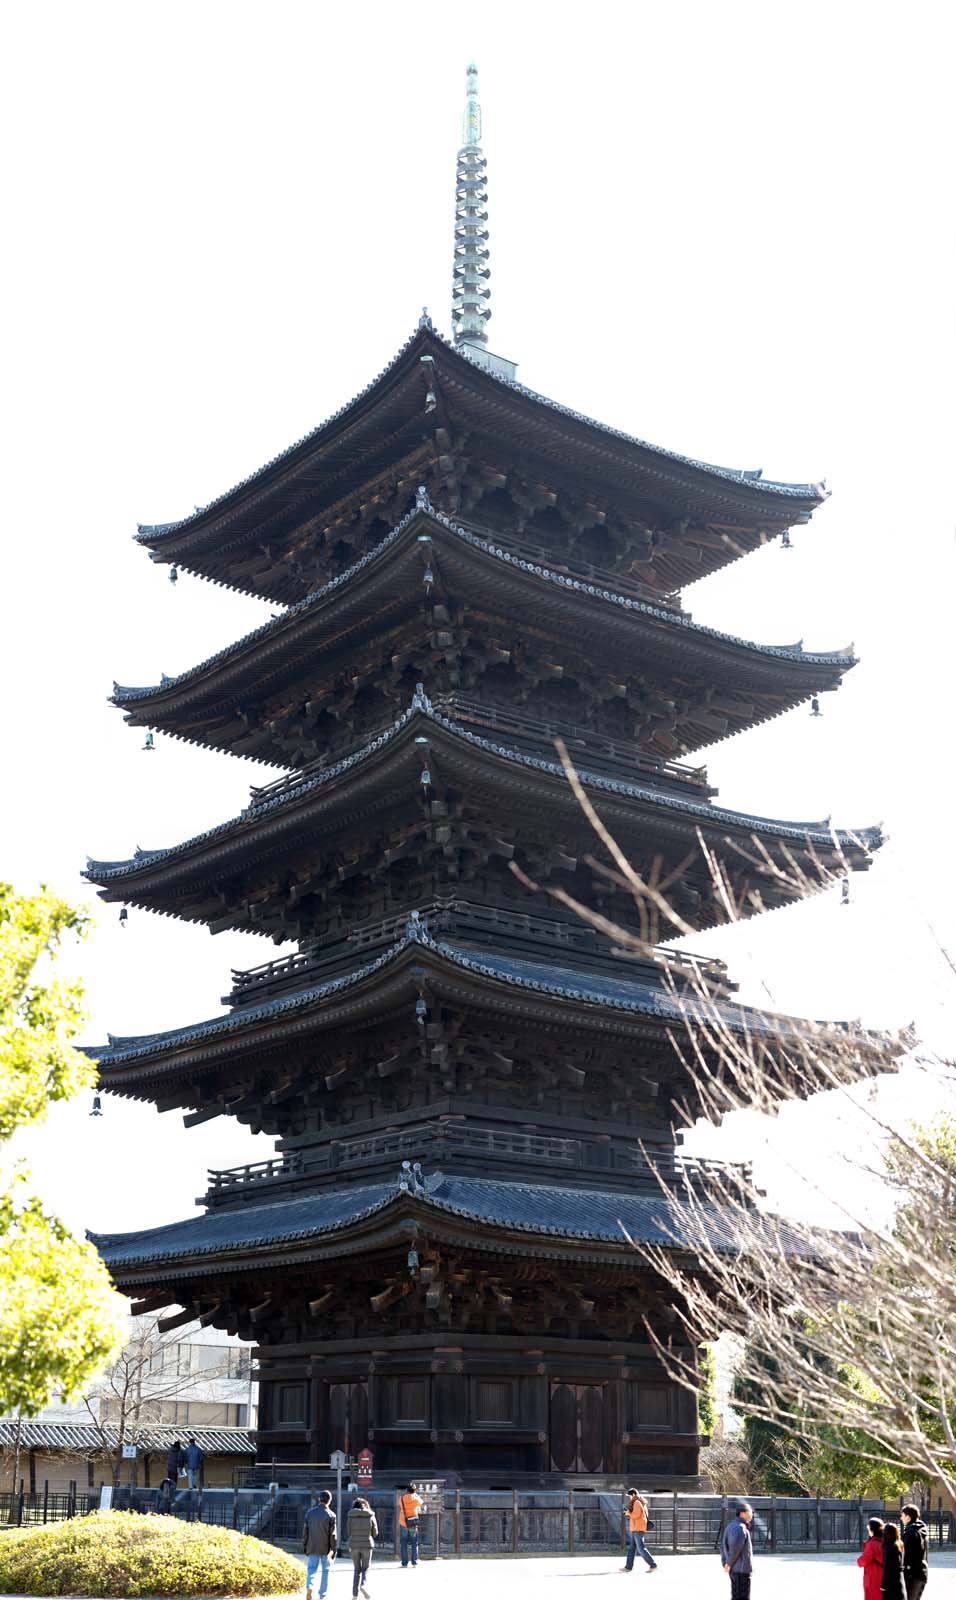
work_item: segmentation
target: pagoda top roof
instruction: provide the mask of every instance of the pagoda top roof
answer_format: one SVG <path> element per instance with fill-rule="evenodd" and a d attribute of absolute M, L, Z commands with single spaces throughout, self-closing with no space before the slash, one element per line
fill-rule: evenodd
<path fill-rule="evenodd" d="M 161 1227 L 124 1234 L 89 1234 L 110 1270 L 121 1278 L 137 1268 L 171 1269 L 181 1262 L 206 1259 L 247 1271 L 256 1269 L 258 1253 L 282 1247 L 284 1258 L 305 1250 L 311 1255 L 342 1255 L 354 1251 L 363 1231 L 368 1234 L 374 1224 L 398 1223 L 398 1231 L 424 1224 L 432 1235 L 461 1223 L 495 1228 L 500 1246 L 501 1234 L 515 1234 L 517 1248 L 548 1247 L 551 1252 L 580 1244 L 615 1246 L 637 1265 L 630 1240 L 681 1247 L 681 1213 L 677 1199 L 664 1194 L 632 1194 L 465 1177 L 433 1173 L 413 1191 L 405 1179 L 322 1192 L 265 1205 L 215 1211 Z M 719 1243 L 734 1248 L 733 1230 L 716 1205 L 694 1208 Z M 775 1237 L 783 1225 L 774 1223 Z"/>
<path fill-rule="evenodd" d="M 431 359 L 440 378 L 455 388 L 454 404 L 491 433 L 505 429 L 517 448 L 547 456 L 560 444 L 559 457 L 581 474 L 599 477 L 614 463 L 616 489 L 688 514 L 721 515 L 727 522 L 766 522 L 775 532 L 807 519 L 828 494 L 823 482 L 791 483 L 762 478 L 761 471 L 727 468 L 657 446 L 562 405 L 490 370 L 461 347 L 450 344 L 424 319 L 388 365 L 369 385 L 328 419 L 230 489 L 183 518 L 157 524 L 140 524 L 135 538 L 160 560 L 177 562 L 218 582 L 269 595 L 272 589 L 230 577 L 231 551 L 251 542 L 262 527 L 308 497 L 335 504 L 382 465 L 382 452 L 422 441 L 426 396 L 420 362 Z M 727 549 L 706 570 L 740 553 Z"/>
<path fill-rule="evenodd" d="M 190 872 L 197 861 L 214 851 L 219 871 L 227 855 L 244 854 L 253 834 L 277 821 L 287 838 L 292 814 L 300 804 L 331 789 L 342 777 L 352 781 L 358 769 L 379 760 L 390 749 L 404 750 L 417 729 L 485 759 L 505 760 L 527 770 L 558 779 L 574 804 L 562 764 L 491 740 L 470 731 L 435 709 L 424 694 L 417 691 L 409 708 L 386 729 L 356 751 L 323 769 L 305 773 L 245 809 L 241 814 L 168 848 L 138 849 L 132 858 L 113 860 L 88 859 L 84 877 L 104 887 L 108 898 L 136 899 L 146 882 Z M 703 821 L 709 829 L 724 828 L 819 848 L 827 853 L 836 847 L 854 858 L 883 842 L 879 826 L 855 830 L 832 830 L 828 822 L 798 823 L 752 816 L 655 787 L 587 771 L 583 766 L 579 776 L 586 789 L 635 801 L 661 815 L 680 816 L 692 827 Z M 129 883 L 130 893 L 116 893 Z"/>
<path fill-rule="evenodd" d="M 85 1052 L 105 1070 L 104 1087 L 113 1090 L 123 1070 L 153 1060 L 156 1075 L 167 1073 L 172 1053 L 181 1062 L 192 1048 L 207 1050 L 251 1034 L 262 1024 L 270 1025 L 328 1009 L 333 1002 L 359 988 L 374 990 L 382 974 L 408 968 L 414 957 L 472 976 L 482 984 L 513 992 L 533 993 L 575 1006 L 655 1019 L 665 1026 L 718 1016 L 722 1025 L 741 1033 L 778 1037 L 784 1032 L 791 1037 L 796 1029 L 845 1031 L 842 1024 L 800 1024 L 792 1019 L 727 1001 L 678 1000 L 661 981 L 626 975 L 626 961 L 619 976 L 601 971 L 470 949 L 445 939 L 434 940 L 416 914 L 411 915 L 403 935 L 381 954 L 362 965 L 288 995 L 278 997 L 187 1026 L 141 1036 L 109 1036 L 107 1046 L 87 1047 Z M 136 1071 L 137 1082 L 151 1073 Z"/>
<path fill-rule="evenodd" d="M 675 661 L 692 654 L 705 662 L 732 654 L 734 669 L 741 678 L 800 675 L 794 702 L 832 684 L 857 662 L 851 646 L 820 652 L 804 651 L 801 641 L 785 645 L 760 644 L 694 621 L 686 615 L 616 591 L 609 573 L 607 585 L 584 581 L 554 567 L 529 561 L 466 529 L 433 508 L 423 488 L 414 507 L 378 545 L 342 573 L 280 614 L 191 668 L 147 686 L 114 685 L 112 700 L 138 722 L 149 722 L 152 714 L 159 726 L 198 705 L 220 703 L 240 694 L 246 697 L 265 681 L 269 687 L 302 671 L 304 644 L 312 661 L 324 650 L 339 649 L 354 629 L 370 627 L 368 586 L 387 582 L 388 592 L 378 597 L 378 608 L 397 604 L 393 568 L 401 552 L 409 552 L 418 563 L 418 541 L 425 535 L 441 540 L 473 563 L 494 568 L 503 578 L 533 589 L 557 605 L 563 596 L 573 596 L 585 605 L 595 627 L 615 629 L 614 638 L 653 639 L 655 653 L 667 652 Z"/>

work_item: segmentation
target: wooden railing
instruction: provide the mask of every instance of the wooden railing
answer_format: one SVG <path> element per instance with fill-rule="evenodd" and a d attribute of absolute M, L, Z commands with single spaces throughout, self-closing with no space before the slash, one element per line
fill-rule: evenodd
<path fill-rule="evenodd" d="M 537 746 L 552 759 L 556 759 L 555 740 L 563 738 L 574 761 L 610 776 L 624 776 L 631 773 L 709 794 L 717 792 L 709 787 L 706 769 L 643 754 L 633 740 L 617 739 L 558 718 L 538 717 L 509 708 L 489 705 L 463 696 L 436 696 L 432 706 L 453 720 L 463 721 Z M 278 797 L 326 769 L 347 752 L 344 745 L 320 756 L 301 768 L 266 785 L 250 788 L 250 806 L 256 806 Z M 361 734 L 356 744 L 368 743 L 392 726 L 394 718 L 388 716 Z"/>
<path fill-rule="evenodd" d="M 310 1151 L 227 1169 L 209 1169 L 209 1195 L 222 1198 L 234 1190 L 282 1183 L 395 1159 L 396 1163 L 412 1155 L 418 1160 L 456 1154 L 483 1160 L 513 1160 L 524 1164 L 574 1169 L 582 1178 L 617 1171 L 655 1183 L 659 1178 L 679 1188 L 686 1184 L 698 1189 L 717 1180 L 744 1189 L 752 1177 L 749 1165 L 686 1155 L 666 1143 L 654 1141 L 630 1144 L 502 1128 L 491 1128 L 450 1120 L 433 1120 L 406 1128 L 392 1128 L 349 1139 L 331 1141 Z"/>
<path fill-rule="evenodd" d="M 660 980 L 661 968 L 651 961 L 614 956 L 607 938 L 578 921 L 549 918 L 458 899 L 428 904 L 417 911 L 421 926 L 432 935 L 460 936 L 464 941 L 496 948 L 527 959 L 554 962 L 555 958 L 577 956 L 591 960 L 617 976 L 652 982 Z M 342 965 L 351 965 L 359 952 L 384 948 L 400 939 L 408 926 L 408 913 L 400 913 L 351 928 L 337 941 L 274 959 L 252 969 L 232 969 L 233 988 L 225 1003 L 249 1005 L 259 998 L 297 989 Z M 692 965 L 704 981 L 727 987 L 726 965 L 717 959 L 674 951 L 669 963 L 675 972 Z"/>

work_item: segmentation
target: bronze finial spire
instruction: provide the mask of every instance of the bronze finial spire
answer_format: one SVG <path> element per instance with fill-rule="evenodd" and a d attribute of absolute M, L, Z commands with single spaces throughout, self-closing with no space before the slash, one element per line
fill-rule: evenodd
<path fill-rule="evenodd" d="M 485 282 L 490 276 L 488 265 L 487 194 L 485 173 L 486 163 L 481 151 L 481 113 L 478 101 L 477 68 L 472 62 L 467 69 L 466 101 L 463 121 L 462 144 L 457 157 L 455 232 L 452 321 L 456 344 L 483 348 L 487 342 L 485 325 L 490 317 L 490 290 Z"/>

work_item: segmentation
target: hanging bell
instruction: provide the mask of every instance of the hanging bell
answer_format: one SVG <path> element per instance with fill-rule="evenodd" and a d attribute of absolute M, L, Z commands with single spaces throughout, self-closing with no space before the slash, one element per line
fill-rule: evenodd
<path fill-rule="evenodd" d="M 413 1245 L 408 1251 L 407 1260 L 407 1264 L 410 1275 L 414 1277 L 418 1274 L 420 1266 L 420 1259 L 417 1251 Z"/>
<path fill-rule="evenodd" d="M 430 770 L 426 767 L 424 767 L 421 772 L 420 777 L 421 786 L 426 789 L 431 786 L 432 780 Z"/>
<path fill-rule="evenodd" d="M 841 905 L 848 905 L 850 901 L 850 886 L 848 877 L 844 877 L 841 882 Z"/>
<path fill-rule="evenodd" d="M 423 996 L 419 995 L 416 1000 L 415 1007 L 416 1022 L 423 1027 L 424 1025 L 428 1012 L 427 1004 Z"/>
<path fill-rule="evenodd" d="M 101 1097 L 99 1093 L 94 1093 L 93 1097 L 92 1108 L 89 1114 L 92 1117 L 100 1117 L 103 1115 L 101 1103 Z"/>
<path fill-rule="evenodd" d="M 142 749 L 145 751 L 154 751 L 154 734 L 150 731 L 146 731 L 145 740 Z"/>
<path fill-rule="evenodd" d="M 423 577 L 423 581 L 426 587 L 431 587 L 434 582 L 434 573 L 430 563 L 426 568 Z"/>
<path fill-rule="evenodd" d="M 783 531 L 781 543 L 782 548 L 788 550 L 793 548 L 789 530 L 789 529 Z"/>
<path fill-rule="evenodd" d="M 119 912 L 119 923 L 124 929 L 128 921 L 128 910 L 126 907 L 122 907 Z"/>
<path fill-rule="evenodd" d="M 174 586 L 178 581 L 178 570 L 175 565 L 170 567 L 169 576 L 169 582 Z"/>
<path fill-rule="evenodd" d="M 814 695 L 811 700 L 811 716 L 816 717 L 820 717 L 822 714 L 818 697 Z"/>

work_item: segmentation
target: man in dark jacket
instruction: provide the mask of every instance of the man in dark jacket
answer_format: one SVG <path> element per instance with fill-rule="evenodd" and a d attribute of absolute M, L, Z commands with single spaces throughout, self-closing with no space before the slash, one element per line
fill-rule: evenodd
<path fill-rule="evenodd" d="M 317 1501 L 306 1514 L 303 1533 L 303 1548 L 307 1557 L 306 1600 L 314 1600 L 314 1582 L 317 1569 L 322 1568 L 318 1600 L 324 1600 L 328 1588 L 330 1561 L 335 1558 L 337 1547 L 336 1515 L 331 1509 L 331 1493 L 324 1489 L 319 1493 Z"/>
<path fill-rule="evenodd" d="M 184 1459 L 188 1477 L 188 1485 L 190 1489 L 197 1489 L 200 1485 L 201 1474 L 204 1461 L 204 1453 L 194 1437 L 190 1436 L 184 1452 Z"/>
<path fill-rule="evenodd" d="M 902 1508 L 903 1571 L 907 1600 L 920 1600 L 928 1580 L 928 1533 L 917 1506 L 908 1504 Z"/>
<path fill-rule="evenodd" d="M 752 1567 L 752 1545 L 749 1525 L 753 1516 L 752 1508 L 745 1502 L 739 1506 L 736 1516 L 725 1528 L 721 1541 L 721 1562 L 731 1581 L 731 1600 L 750 1600 Z"/>
<path fill-rule="evenodd" d="M 175 1485 L 183 1462 L 183 1451 L 180 1443 L 177 1439 L 170 1446 L 167 1457 L 167 1476 L 172 1479 Z"/>

